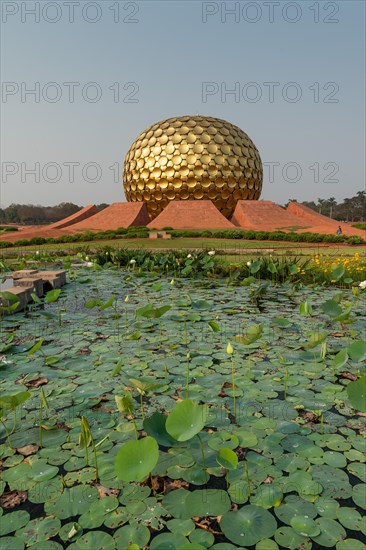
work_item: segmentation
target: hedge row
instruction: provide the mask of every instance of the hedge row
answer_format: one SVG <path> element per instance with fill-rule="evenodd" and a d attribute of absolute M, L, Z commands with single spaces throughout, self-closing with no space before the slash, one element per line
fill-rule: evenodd
<path fill-rule="evenodd" d="M 364 239 L 358 236 L 353 236 L 310 233 L 312 232 L 297 233 L 291 232 L 287 233 L 280 231 L 271 232 L 265 231 L 248 231 L 239 229 L 217 230 L 172 230 L 168 228 L 173 238 L 210 238 L 270 241 L 304 242 L 315 243 L 344 243 L 352 245 L 365 243 Z M 147 238 L 149 235 L 149 230 L 144 226 L 140 227 L 120 228 L 116 230 L 112 230 L 96 232 L 90 232 L 70 235 L 66 235 L 56 238 L 51 238 L 35 237 L 28 240 L 24 239 L 20 239 L 12 243 L 8 241 L 0 242 L 0 248 L 9 248 L 23 246 L 85 242 L 105 240 L 140 238 Z"/>
<path fill-rule="evenodd" d="M 259 231 L 234 229 L 234 230 L 229 229 L 227 230 L 174 230 L 170 231 L 173 238 L 217 238 L 232 239 L 255 240 L 264 241 L 262 240 L 277 241 L 302 242 L 321 243 L 323 242 L 330 243 L 362 244 L 366 242 L 359 236 L 351 236 L 313 233 L 309 232 L 300 233 L 276 231 L 272 232 L 266 231 Z"/>

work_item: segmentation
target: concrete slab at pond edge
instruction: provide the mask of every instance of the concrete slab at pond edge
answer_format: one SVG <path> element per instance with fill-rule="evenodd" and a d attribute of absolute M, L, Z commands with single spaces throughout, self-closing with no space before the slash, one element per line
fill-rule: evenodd
<path fill-rule="evenodd" d="M 11 276 L 15 285 L 6 290 L 6 292 L 11 293 L 19 299 L 19 303 L 16 309 L 11 313 L 16 313 L 24 310 L 32 299 L 31 295 L 35 293 L 39 298 L 43 297 L 46 292 L 53 289 L 58 289 L 65 285 L 67 281 L 66 276 L 66 270 L 39 271 L 35 270 L 25 270 L 27 269 L 13 272 Z M 10 301 L 1 298 L 1 292 L 0 294 L 0 306 L 4 307 L 8 307 L 12 305 Z"/>

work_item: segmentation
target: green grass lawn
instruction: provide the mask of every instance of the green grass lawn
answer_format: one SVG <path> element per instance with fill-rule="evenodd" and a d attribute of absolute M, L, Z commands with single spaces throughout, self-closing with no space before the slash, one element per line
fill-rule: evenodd
<path fill-rule="evenodd" d="M 124 239 L 93 241 L 82 243 L 66 243 L 26 246 L 22 246 L 9 249 L 0 250 L 0 257 L 14 257 L 20 255 L 33 255 L 36 251 L 43 252 L 65 252 L 71 255 L 84 251 L 92 253 L 100 248 L 109 247 L 114 248 L 147 249 L 159 251 L 168 250 L 215 250 L 217 255 L 223 255 L 227 260 L 240 261 L 241 257 L 248 258 L 253 257 L 253 254 L 266 254 L 302 256 L 312 256 L 318 253 L 334 256 L 352 256 L 356 251 L 360 251 L 360 246 L 344 246 L 336 244 L 303 243 L 276 241 L 266 241 L 231 239 L 195 238 L 180 238 L 169 240 L 155 240 L 144 238 L 146 239 Z"/>

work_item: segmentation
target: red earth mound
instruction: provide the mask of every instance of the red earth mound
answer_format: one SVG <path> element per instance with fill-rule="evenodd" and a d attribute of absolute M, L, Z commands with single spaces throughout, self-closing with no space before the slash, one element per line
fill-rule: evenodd
<path fill-rule="evenodd" d="M 233 224 L 224 217 L 214 205 L 211 200 L 176 200 L 170 202 L 165 208 L 148 226 L 149 228 L 162 229 L 165 227 L 172 227 L 175 229 L 227 229 L 234 228 Z"/>
<path fill-rule="evenodd" d="M 100 230 L 98 231 L 110 230 L 114 230 L 122 227 L 127 228 L 131 226 L 145 226 L 150 222 L 145 203 L 137 202 L 130 202 L 128 203 L 113 203 L 108 207 L 91 217 L 71 226 L 72 231 Z"/>
<path fill-rule="evenodd" d="M 58 221 L 48 226 L 49 229 L 59 229 L 73 225 L 86 219 L 98 213 L 98 210 L 95 205 L 89 205 L 68 217 Z"/>

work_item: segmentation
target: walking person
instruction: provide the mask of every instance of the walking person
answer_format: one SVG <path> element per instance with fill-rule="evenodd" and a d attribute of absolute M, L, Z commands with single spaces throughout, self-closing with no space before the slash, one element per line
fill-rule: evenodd
<path fill-rule="evenodd" d="M 338 228 L 336 232 L 337 235 L 342 235 L 342 230 L 341 226 L 338 226 Z"/>

